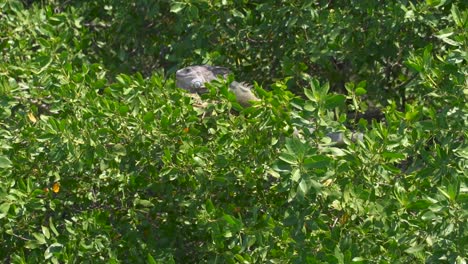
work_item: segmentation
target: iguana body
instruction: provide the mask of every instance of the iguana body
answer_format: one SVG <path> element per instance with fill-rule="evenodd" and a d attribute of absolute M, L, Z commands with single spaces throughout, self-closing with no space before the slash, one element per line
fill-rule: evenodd
<path fill-rule="evenodd" d="M 196 66 L 191 66 L 181 69 L 176 72 L 176 82 L 177 86 L 186 90 L 192 93 L 200 94 L 206 92 L 207 90 L 204 83 L 210 82 L 220 77 L 226 79 L 230 72 L 230 70 L 224 67 L 204 65 Z M 246 106 L 250 106 L 252 101 L 259 101 L 259 99 L 254 95 L 249 86 L 244 83 L 233 81 L 230 85 L 229 90 L 235 94 L 237 100 L 241 105 Z"/>
<path fill-rule="evenodd" d="M 176 84 L 177 86 L 186 90 L 193 94 L 201 94 L 207 92 L 205 83 L 215 80 L 219 77 L 226 79 L 231 71 L 228 68 L 216 66 L 202 65 L 198 65 L 194 66 L 191 66 L 181 69 L 176 72 Z M 249 86 L 244 83 L 233 81 L 228 89 L 236 95 L 236 98 L 239 103 L 244 106 L 250 106 L 252 101 L 259 101 L 259 99 L 254 95 Z M 343 132 L 332 132 L 326 135 L 331 138 L 333 142 L 339 145 L 344 144 L 344 136 Z M 363 135 L 360 133 L 354 133 L 350 136 L 352 141 L 362 141 Z M 295 134 L 299 135 L 299 133 L 296 129 Z"/>

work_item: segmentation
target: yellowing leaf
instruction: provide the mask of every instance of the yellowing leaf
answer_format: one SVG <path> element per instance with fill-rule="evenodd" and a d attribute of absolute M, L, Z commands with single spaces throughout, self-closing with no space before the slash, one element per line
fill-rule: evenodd
<path fill-rule="evenodd" d="M 37 121 L 37 120 L 33 113 L 31 111 L 29 114 L 28 112 L 28 116 L 29 120 L 33 123 L 36 123 Z"/>
<path fill-rule="evenodd" d="M 332 179 L 328 179 L 324 181 L 323 184 L 325 186 L 330 186 L 333 182 L 333 180 Z"/>
<path fill-rule="evenodd" d="M 52 187 L 52 190 L 54 193 L 58 193 L 60 190 L 60 184 L 57 182 L 55 182 Z"/>

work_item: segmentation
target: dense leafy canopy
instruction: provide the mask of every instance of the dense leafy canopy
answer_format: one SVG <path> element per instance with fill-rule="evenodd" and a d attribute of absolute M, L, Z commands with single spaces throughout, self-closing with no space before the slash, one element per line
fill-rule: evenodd
<path fill-rule="evenodd" d="M 468 13 L 465 1 L 207 1 L 102 0 L 96 1 L 31 1 L 5 0 L 0 3 L 0 261 L 6 263 L 334 263 L 466 263 L 468 235 L 468 143 L 468 67 Z M 188 94 L 175 86 L 173 74 L 178 67 L 206 63 L 231 67 L 237 79 L 251 81 L 262 102 L 243 109 L 228 90 L 228 81 L 209 84 L 210 92 L 202 97 L 210 104 L 204 109 L 197 108 Z M 339 147 L 330 143 L 327 132 L 342 131 L 348 136 L 354 129 L 365 134 L 363 142 L 349 142 Z M 377 109 L 385 118 L 368 117 L 369 109 Z"/>

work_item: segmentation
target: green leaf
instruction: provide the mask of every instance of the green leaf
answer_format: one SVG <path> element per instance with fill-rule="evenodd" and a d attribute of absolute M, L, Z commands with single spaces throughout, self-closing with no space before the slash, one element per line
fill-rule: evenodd
<path fill-rule="evenodd" d="M 313 179 L 309 179 L 310 186 L 308 187 L 312 187 L 316 192 L 318 192 L 322 189 L 323 185 L 317 181 Z"/>
<path fill-rule="evenodd" d="M 425 69 L 424 68 L 421 61 L 419 60 L 415 61 L 417 60 L 407 60 L 405 63 L 407 66 L 411 68 L 417 72 L 421 72 Z"/>
<path fill-rule="evenodd" d="M 38 248 L 41 244 L 39 243 L 35 240 L 29 240 L 31 241 L 27 241 L 24 246 L 26 248 L 30 249 L 34 249 Z"/>
<path fill-rule="evenodd" d="M 316 101 L 316 97 L 315 99 L 313 92 L 309 89 L 305 88 L 304 91 L 304 93 L 309 100 L 312 101 Z"/>
<path fill-rule="evenodd" d="M 55 236 L 59 236 L 59 233 L 55 227 L 55 225 L 54 225 L 52 217 L 50 217 L 49 220 L 49 226 L 50 230 L 54 233 Z"/>
<path fill-rule="evenodd" d="M 306 102 L 304 106 L 304 110 L 311 112 L 315 111 L 316 109 L 316 108 L 312 103 L 308 102 Z"/>
<path fill-rule="evenodd" d="M 48 228 L 44 226 L 41 226 L 42 232 L 45 237 L 45 238 L 49 239 L 50 237 L 50 233 Z"/>
<path fill-rule="evenodd" d="M 285 146 L 287 151 L 286 153 L 291 155 L 295 157 L 295 161 L 301 159 L 298 157 L 303 157 L 306 152 L 312 150 L 312 149 L 308 144 L 303 142 L 299 139 L 295 137 L 291 138 L 287 138 L 286 141 Z"/>
<path fill-rule="evenodd" d="M 233 235 L 231 231 L 229 230 L 225 230 L 223 233 L 223 237 L 228 238 L 234 237 L 233 236 Z"/>
<path fill-rule="evenodd" d="M 286 163 L 294 165 L 297 164 L 297 157 L 288 153 L 281 153 L 279 157 L 279 159 L 280 159 L 286 162 Z"/>
<path fill-rule="evenodd" d="M 121 105 L 119 108 L 119 113 L 122 115 L 124 115 L 128 113 L 130 108 L 126 105 Z"/>
<path fill-rule="evenodd" d="M 188 12 L 187 13 L 190 19 L 198 19 L 199 15 L 199 11 L 197 7 L 193 5 L 190 5 L 188 9 Z M 177 13 L 176 11 L 175 13 Z"/>
<path fill-rule="evenodd" d="M 298 182 L 301 177 L 301 173 L 299 168 L 294 168 L 291 174 L 291 180 L 295 182 Z"/>
<path fill-rule="evenodd" d="M 447 37 L 441 37 L 440 35 L 436 35 L 436 37 L 437 37 L 446 43 L 452 46 L 461 46 L 462 43 L 456 41 Z"/>
<path fill-rule="evenodd" d="M 215 210 L 215 208 L 211 200 L 209 199 L 207 199 L 205 203 L 205 207 L 208 213 L 213 213 Z"/>
<path fill-rule="evenodd" d="M 75 229 L 74 231 L 72 224 L 70 223 L 72 222 L 67 222 L 65 226 L 66 230 L 72 235 L 76 235 Z"/>
<path fill-rule="evenodd" d="M 125 156 L 127 151 L 124 145 L 121 144 L 117 144 L 113 146 L 113 153 L 120 156 Z"/>
<path fill-rule="evenodd" d="M 135 205 L 139 205 L 143 207 L 153 207 L 154 205 L 151 201 L 143 199 L 137 199 L 139 198 L 135 199 Z"/>
<path fill-rule="evenodd" d="M 426 209 L 433 204 L 431 201 L 427 200 L 417 200 L 419 201 L 411 202 L 407 205 L 408 210 L 409 209 L 414 209 L 419 210 Z"/>
<path fill-rule="evenodd" d="M 116 79 L 120 84 L 125 85 L 127 84 L 127 80 L 128 80 L 127 76 L 123 74 L 121 74 L 117 76 Z"/>
<path fill-rule="evenodd" d="M 149 264 L 157 264 L 157 263 L 156 261 L 150 253 L 148 253 L 147 256 L 147 260 Z"/>
<path fill-rule="evenodd" d="M 36 242 L 39 244 L 46 244 L 46 242 L 45 238 L 43 234 L 35 233 L 33 233 L 33 235 L 36 239 Z"/>
<path fill-rule="evenodd" d="M 423 250 L 425 246 L 422 244 L 418 245 L 416 245 L 409 248 L 404 251 L 409 254 L 414 254 L 419 252 Z"/>
<path fill-rule="evenodd" d="M 6 202 L 0 205 L 0 219 L 1 219 L 7 216 L 8 212 L 10 208 L 10 203 L 8 202 Z"/>
<path fill-rule="evenodd" d="M 436 214 L 435 213 L 431 211 L 428 211 L 422 215 L 421 218 L 422 220 L 427 221 L 432 221 L 437 218 Z"/>
<path fill-rule="evenodd" d="M 334 255 L 336 259 L 337 259 L 339 264 L 343 264 L 345 263 L 344 260 L 344 255 L 343 253 L 339 247 L 340 246 L 336 246 L 334 250 Z"/>
<path fill-rule="evenodd" d="M 305 180 L 301 180 L 298 187 L 299 187 L 299 191 L 301 191 L 304 195 L 307 194 L 308 190 L 309 192 L 310 187 Z"/>
<path fill-rule="evenodd" d="M 365 258 L 361 257 L 354 257 L 352 260 L 352 262 L 362 262 L 366 260 Z"/>
<path fill-rule="evenodd" d="M 176 13 L 178 13 L 182 10 L 183 10 L 186 4 L 181 2 L 173 2 L 170 9 L 170 12 L 178 14 Z"/>
<path fill-rule="evenodd" d="M 200 157 L 197 156 L 193 157 L 193 160 L 195 164 L 201 167 L 206 167 L 206 162 Z"/>
<path fill-rule="evenodd" d="M 226 221 L 228 223 L 232 225 L 235 225 L 236 223 L 236 222 L 232 216 L 225 214 L 224 213 L 223 217 Z"/>
<path fill-rule="evenodd" d="M 330 88 L 330 84 L 327 82 L 325 83 L 321 86 L 319 87 L 321 88 L 314 90 L 320 94 L 319 98 L 324 98 L 328 93 Z"/>
<path fill-rule="evenodd" d="M 401 160 L 406 158 L 406 156 L 405 155 L 401 153 L 397 153 L 385 151 L 382 154 L 383 157 L 388 159 L 392 161 L 396 161 Z"/>
<path fill-rule="evenodd" d="M 325 107 L 328 109 L 335 109 L 333 108 L 344 106 L 344 104 L 346 100 L 346 96 L 339 94 L 341 95 L 332 95 L 327 97 L 325 103 Z"/>
<path fill-rule="evenodd" d="M 461 18 L 460 10 L 458 8 L 455 4 L 452 4 L 451 12 L 453 19 L 455 23 L 459 28 L 463 28 L 465 22 Z"/>
<path fill-rule="evenodd" d="M 4 156 L 0 156 L 0 168 L 8 168 L 12 167 L 12 163 L 8 157 Z"/>
<path fill-rule="evenodd" d="M 153 121 L 155 117 L 154 113 L 152 112 L 146 112 L 143 117 L 143 121 L 146 123 L 148 123 L 153 122 Z"/>
<path fill-rule="evenodd" d="M 458 181 L 456 181 L 449 183 L 447 187 L 446 185 L 446 190 L 444 190 L 440 187 L 437 187 L 437 188 L 446 198 L 452 202 L 455 202 L 458 194 L 459 194 L 460 185 Z"/>
<path fill-rule="evenodd" d="M 235 254 L 234 257 L 238 262 L 239 263 L 250 263 L 248 262 L 242 257 L 243 256 L 239 254 Z"/>
<path fill-rule="evenodd" d="M 309 157 L 305 159 L 304 160 L 303 166 L 308 169 L 316 169 L 327 168 L 331 167 L 331 165 L 332 159 L 324 155 L 316 155 L 318 156 Z"/>
<path fill-rule="evenodd" d="M 358 87 L 355 92 L 357 96 L 361 96 L 367 94 L 367 90 L 361 87 Z"/>
<path fill-rule="evenodd" d="M 339 157 L 345 156 L 346 154 L 345 150 L 340 148 L 334 147 L 328 147 L 324 149 L 328 151 L 334 156 Z"/>
<path fill-rule="evenodd" d="M 440 192 L 449 200 L 451 200 L 451 197 L 450 196 L 446 191 L 439 187 L 436 188 L 440 191 L 438 192 Z"/>
<path fill-rule="evenodd" d="M 58 253 L 62 251 L 63 245 L 61 244 L 56 242 L 56 243 L 51 244 L 46 250 L 44 253 L 44 257 L 47 259 L 52 257 L 54 253 Z"/>

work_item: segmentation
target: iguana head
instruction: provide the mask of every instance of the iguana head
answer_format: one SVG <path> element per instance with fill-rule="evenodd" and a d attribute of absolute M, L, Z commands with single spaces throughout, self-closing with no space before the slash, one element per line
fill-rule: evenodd
<path fill-rule="evenodd" d="M 224 67 L 203 65 L 201 66 L 191 66 L 181 69 L 176 72 L 176 82 L 177 86 L 186 90 L 192 93 L 203 93 L 207 91 L 204 83 L 215 80 L 219 75 L 223 78 L 227 78 L 227 76 L 230 72 L 230 70 Z"/>

